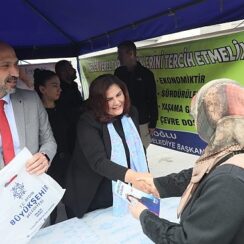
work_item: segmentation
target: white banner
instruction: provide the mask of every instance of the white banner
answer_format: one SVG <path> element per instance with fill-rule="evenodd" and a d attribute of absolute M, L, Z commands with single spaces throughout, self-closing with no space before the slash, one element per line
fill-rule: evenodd
<path fill-rule="evenodd" d="M 17 86 L 18 88 L 27 89 L 33 90 L 34 88 L 34 76 L 33 78 L 34 70 L 37 69 L 37 68 L 40 69 L 50 70 L 55 72 L 55 64 L 57 63 L 43 63 L 41 64 L 33 64 L 21 65 L 19 66 L 20 74 L 19 81 L 17 82 Z"/>

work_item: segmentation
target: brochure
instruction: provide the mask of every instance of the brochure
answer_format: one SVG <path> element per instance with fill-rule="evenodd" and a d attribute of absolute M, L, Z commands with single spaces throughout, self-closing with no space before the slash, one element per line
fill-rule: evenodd
<path fill-rule="evenodd" d="M 123 199 L 129 203 L 130 203 L 128 196 L 136 198 L 139 201 L 146 206 L 149 210 L 150 211 L 159 216 L 160 208 L 160 199 L 150 194 L 148 194 L 139 190 L 135 188 L 130 185 L 118 180 L 116 183 L 115 188 L 115 194 L 116 194 Z"/>

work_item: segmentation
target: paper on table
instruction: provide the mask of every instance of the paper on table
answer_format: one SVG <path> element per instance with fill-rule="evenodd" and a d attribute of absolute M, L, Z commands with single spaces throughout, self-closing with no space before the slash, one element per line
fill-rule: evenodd
<path fill-rule="evenodd" d="M 80 219 L 76 218 L 70 219 L 65 221 L 40 230 L 32 239 L 30 243 L 33 244 L 44 244 L 42 243 L 55 244 L 59 243 L 66 244 L 78 244 L 82 243 L 89 244 L 98 243 L 121 244 L 150 244 L 153 242 L 145 235 L 144 235 L 139 221 L 130 214 L 125 215 L 122 219 L 118 221 L 118 218 L 113 216 L 112 207 L 104 209 L 100 209 L 86 214 Z M 175 197 L 171 198 L 161 199 L 161 204 L 160 217 L 165 218 L 172 222 L 175 222 L 176 216 L 176 211 L 180 198 Z"/>

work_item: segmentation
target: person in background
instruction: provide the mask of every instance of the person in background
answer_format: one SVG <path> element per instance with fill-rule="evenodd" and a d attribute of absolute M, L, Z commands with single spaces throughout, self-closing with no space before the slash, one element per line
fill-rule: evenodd
<path fill-rule="evenodd" d="M 38 175 L 47 171 L 56 152 L 56 143 L 49 123 L 47 114 L 36 92 L 24 90 L 16 88 L 16 82 L 19 76 L 18 61 L 14 49 L 6 43 L 0 41 L 0 169 L 10 162 L 20 150 L 22 150 L 26 146 L 34 156 L 27 161 L 26 168 L 29 173 Z"/>
<path fill-rule="evenodd" d="M 55 66 L 55 71 L 60 80 L 60 84 L 62 91 L 61 95 L 57 103 L 57 105 L 63 107 L 67 109 L 70 109 L 79 110 L 82 105 L 82 101 L 83 101 L 80 91 L 78 90 L 78 86 L 75 80 L 77 78 L 76 74 L 76 70 L 74 69 L 69 61 L 65 60 L 60 60 L 62 61 L 57 62 Z"/>
<path fill-rule="evenodd" d="M 34 84 L 32 79 L 30 79 L 26 73 L 26 71 L 23 66 L 20 66 L 19 69 L 19 79 L 17 80 L 17 84 L 16 86 L 21 89 L 34 90 Z"/>
<path fill-rule="evenodd" d="M 86 213 L 97 209 L 104 208 L 117 204 L 117 201 L 112 193 L 112 181 L 120 180 L 132 184 L 136 187 L 147 191 L 145 183 L 135 180 L 142 176 L 152 176 L 148 173 L 148 168 L 142 143 L 138 131 L 138 119 L 136 109 L 130 105 L 130 101 L 126 85 L 114 75 L 106 74 L 98 77 L 91 83 L 89 91 L 89 98 L 87 104 L 87 111 L 82 114 L 77 126 L 77 138 L 70 166 L 68 171 L 66 183 L 66 191 L 64 200 L 70 210 L 69 217 L 76 217 L 80 218 Z"/>
<path fill-rule="evenodd" d="M 75 137 L 73 125 L 73 121 L 71 121 L 71 117 L 69 116 L 69 112 L 60 107 L 56 106 L 56 102 L 59 98 L 61 94 L 60 81 L 58 77 L 54 71 L 46 70 L 34 69 L 34 85 L 35 89 L 39 95 L 48 114 L 48 116 L 53 132 L 55 138 L 57 143 L 57 152 L 50 167 L 47 172 L 51 176 L 65 189 L 65 175 L 68 168 L 72 151 L 73 150 Z M 57 208 L 55 208 L 51 215 L 51 224 L 55 223 L 57 216 Z"/>
<path fill-rule="evenodd" d="M 136 200 L 132 199 L 133 203 L 130 207 L 132 213 L 134 217 L 139 218 L 144 232 L 150 239 L 156 243 L 201 244 L 242 244 L 244 239 L 244 213 L 243 209 L 244 201 L 244 136 L 243 132 L 244 128 L 244 88 L 234 81 L 226 79 L 220 79 L 211 81 L 203 86 L 192 100 L 191 109 L 191 113 L 195 121 L 198 134 L 202 139 L 208 143 L 203 154 L 196 162 L 193 170 L 186 170 L 180 173 L 154 179 L 140 178 L 146 183 L 155 185 L 161 197 L 169 197 L 177 195 L 182 195 L 178 210 L 178 215 L 181 219 L 179 224 L 170 222 L 164 219 L 161 219 L 147 210 L 147 208 Z M 188 184 L 187 188 L 181 187 Z"/>
<path fill-rule="evenodd" d="M 131 41 L 125 41 L 118 45 L 118 58 L 120 62 L 121 66 L 116 69 L 114 74 L 120 79 L 126 83 L 128 89 L 132 104 L 137 108 L 139 115 L 140 132 L 143 144 L 146 149 L 149 145 L 151 141 L 151 137 L 155 129 L 158 118 L 158 111 L 156 91 L 156 85 L 153 73 L 148 69 L 140 64 L 137 60 L 137 52 L 135 44 Z"/>

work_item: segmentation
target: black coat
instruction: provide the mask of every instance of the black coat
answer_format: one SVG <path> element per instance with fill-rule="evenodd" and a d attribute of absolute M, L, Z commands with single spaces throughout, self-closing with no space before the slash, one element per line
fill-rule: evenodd
<path fill-rule="evenodd" d="M 47 114 L 48 112 L 48 117 L 53 133 L 55 139 L 57 144 L 57 152 L 47 172 L 51 176 L 63 187 L 64 187 L 65 176 L 67 171 L 71 156 L 74 147 L 75 135 L 75 131 L 76 121 L 73 120 L 73 117 L 68 110 L 66 112 L 63 107 L 62 110 L 59 106 L 54 108 L 46 108 Z"/>
<path fill-rule="evenodd" d="M 62 90 L 61 95 L 57 102 L 57 106 L 64 108 L 73 109 L 80 108 L 82 105 L 83 100 L 80 92 L 78 88 L 78 86 L 76 82 L 71 82 L 73 83 L 69 84 L 66 82 L 61 80 L 60 85 Z"/>
<path fill-rule="evenodd" d="M 111 151 L 111 143 L 109 133 L 107 128 L 107 124 L 98 122 L 95 118 L 92 112 L 88 111 L 81 116 L 77 126 L 77 137 L 75 147 L 68 172 L 67 171 L 66 188 L 66 192 L 64 198 L 65 203 L 73 212 L 80 219 L 88 210 L 99 188 L 104 181 L 104 179 L 124 181 L 125 174 L 128 169 L 110 161 Z M 130 114 L 129 114 L 138 129 L 138 118 L 136 109 L 132 107 Z"/>
<path fill-rule="evenodd" d="M 167 243 L 183 244 L 244 244 L 244 214 L 243 210 L 244 200 L 244 169 L 230 164 L 226 164 L 217 167 L 204 177 L 199 184 L 197 188 L 193 193 L 191 198 L 181 215 L 181 220 L 179 224 L 171 222 L 163 218 L 159 218 L 148 210 L 144 210 L 140 216 L 140 219 L 144 233 L 155 243 L 169 244 Z M 160 197 L 169 197 L 182 195 L 191 178 L 192 169 L 188 169 L 180 172 L 179 174 L 174 174 L 154 179 L 155 185 L 159 191 Z"/>

